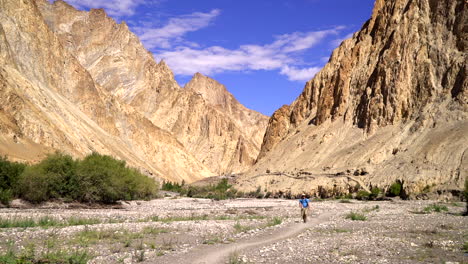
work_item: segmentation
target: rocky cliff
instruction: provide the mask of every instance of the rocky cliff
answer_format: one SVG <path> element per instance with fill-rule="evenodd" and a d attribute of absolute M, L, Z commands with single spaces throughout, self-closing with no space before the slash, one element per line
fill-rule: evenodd
<path fill-rule="evenodd" d="M 188 83 L 186 88 L 181 88 L 174 79 L 173 73 L 163 61 L 157 63 L 151 54 L 143 46 L 135 35 L 130 31 L 125 23 L 118 24 L 106 15 L 103 10 L 79 11 L 62 1 L 56 1 L 54 5 L 42 0 L 37 2 L 46 22 L 58 37 L 63 46 L 76 57 L 91 75 L 94 80 L 108 92 L 120 100 L 132 106 L 155 125 L 172 133 L 186 148 L 189 152 L 215 174 L 220 174 L 244 171 L 253 164 L 259 152 L 262 138 L 267 124 L 267 117 L 244 107 L 222 85 L 208 77 L 198 74 Z"/>
<path fill-rule="evenodd" d="M 167 179 L 192 181 L 212 175 L 211 171 L 188 152 L 180 142 L 168 132 L 156 126 L 145 117 L 95 82 L 92 76 L 81 64 L 74 54 L 64 47 L 55 33 L 50 29 L 37 6 L 48 2 L 0 0 L 0 155 L 7 155 L 12 159 L 35 162 L 51 151 L 60 150 L 80 157 L 93 151 L 111 155 L 127 161 L 131 165 L 139 168 L 148 174 Z"/>
<path fill-rule="evenodd" d="M 345 193 L 360 186 L 376 186 L 385 188 L 397 180 L 404 182 L 404 188 L 409 193 L 419 193 L 425 190 L 460 190 L 468 173 L 468 157 L 466 153 L 468 143 L 467 66 L 467 3 L 463 0 L 399 0 L 391 1 L 377 0 L 370 20 L 365 23 L 361 30 L 345 41 L 333 52 L 327 65 L 311 80 L 307 83 L 301 95 L 289 106 L 281 107 L 270 119 L 257 165 L 239 181 L 239 186 L 250 189 L 262 186 L 269 190 L 288 190 L 295 193 L 304 191 L 311 192 Z"/>

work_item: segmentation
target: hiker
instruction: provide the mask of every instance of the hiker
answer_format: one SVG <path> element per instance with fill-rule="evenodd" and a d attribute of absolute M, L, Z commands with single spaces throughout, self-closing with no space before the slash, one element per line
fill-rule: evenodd
<path fill-rule="evenodd" d="M 309 199 L 306 198 L 305 194 L 303 194 L 302 193 L 301 198 L 299 201 L 299 205 L 301 209 L 301 215 L 304 223 L 306 223 L 307 219 L 307 215 L 309 207 Z"/>

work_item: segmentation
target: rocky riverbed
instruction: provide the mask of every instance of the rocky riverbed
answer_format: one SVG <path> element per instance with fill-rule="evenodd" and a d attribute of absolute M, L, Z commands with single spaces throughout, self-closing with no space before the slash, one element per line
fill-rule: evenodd
<path fill-rule="evenodd" d="M 33 208 L 0 208 L 0 254 L 4 259 L 8 257 L 40 260 L 73 259 L 87 263 L 286 263 L 468 263 L 468 218 L 460 215 L 464 209 L 464 203 L 445 203 L 433 201 L 404 201 L 400 200 L 368 202 L 348 200 L 313 201 L 308 223 L 302 223 L 299 218 L 297 201 L 276 199 L 241 199 L 221 201 L 185 198 L 168 198 L 156 200 L 125 203 L 115 208 L 91 208 L 52 203 Z"/>

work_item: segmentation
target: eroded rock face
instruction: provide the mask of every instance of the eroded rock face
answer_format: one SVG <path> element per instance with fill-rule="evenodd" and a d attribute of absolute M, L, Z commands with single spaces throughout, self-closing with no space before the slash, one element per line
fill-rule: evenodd
<path fill-rule="evenodd" d="M 306 85 L 302 93 L 290 106 L 279 109 L 270 120 L 256 167 L 249 172 L 244 182 L 245 186 L 262 185 L 273 177 L 266 175 L 257 177 L 253 181 L 252 176 L 261 174 L 268 170 L 298 175 L 301 170 L 317 176 L 312 185 L 307 186 L 310 181 L 304 180 L 294 189 L 313 189 L 322 184 L 329 187 L 342 186 L 346 189 L 355 183 L 343 173 L 354 177 L 352 172 L 365 166 L 370 173 L 362 178 L 365 184 L 386 187 L 397 179 L 405 180 L 407 190 L 415 192 L 420 191 L 426 186 L 460 189 L 467 175 L 468 117 L 468 106 L 466 38 L 467 4 L 462 0 L 398 0 L 392 1 L 376 0 L 372 18 L 363 25 L 362 29 L 340 45 L 333 53 L 328 64 Z M 344 183 L 330 181 L 329 174 L 335 174 L 344 179 Z"/>
<path fill-rule="evenodd" d="M 43 158 L 45 154 L 55 150 L 60 150 L 75 156 L 82 156 L 94 151 L 114 156 L 125 161 L 150 175 L 177 181 L 185 180 L 189 182 L 213 175 L 211 171 L 188 152 L 182 144 L 168 132 L 156 126 L 131 106 L 121 102 L 118 98 L 95 82 L 91 75 L 60 42 L 58 38 L 45 22 L 36 4 L 49 4 L 45 1 L 37 3 L 31 0 L 19 1 L 0 1 L 0 147 L 1 155 L 7 155 L 12 159 L 35 162 Z"/>
<path fill-rule="evenodd" d="M 111 155 L 124 160 L 150 175 L 171 180 L 190 182 L 217 174 L 242 171 L 253 164 L 258 153 L 267 120 L 265 116 L 245 108 L 220 84 L 210 78 L 197 74 L 186 89 L 181 88 L 174 79 L 173 73 L 163 61 L 157 63 L 124 22 L 117 24 L 101 10 L 79 11 L 62 1 L 32 0 L 19 1 L 5 0 L 0 3 L 0 155 L 8 155 L 11 159 L 36 162 L 48 153 L 58 150 L 80 157 L 94 151 Z M 215 98 L 223 98 L 223 102 L 211 101 Z M 205 96 L 199 96 L 202 89 Z"/>
<path fill-rule="evenodd" d="M 122 101 L 132 106 L 155 125 L 172 133 L 186 148 L 189 152 L 215 174 L 220 174 L 244 171 L 254 163 L 259 152 L 267 121 L 267 117 L 244 107 L 221 84 L 210 78 L 197 73 L 184 89 L 176 83 L 172 72 L 163 60 L 157 64 L 152 55 L 143 46 L 138 39 L 128 28 L 125 23 L 118 24 L 101 10 L 92 10 L 88 12 L 78 11 L 61 0 L 53 4 L 40 0 L 39 6 L 46 21 L 58 37 L 63 46 L 72 53 L 89 72 L 95 81 L 107 91 Z"/>

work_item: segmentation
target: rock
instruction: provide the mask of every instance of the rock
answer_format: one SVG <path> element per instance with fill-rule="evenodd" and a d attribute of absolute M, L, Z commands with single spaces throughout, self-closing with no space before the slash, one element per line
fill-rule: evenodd
<path fill-rule="evenodd" d="M 216 175 L 242 172 L 253 164 L 258 154 L 267 123 L 267 116 L 243 107 L 223 85 L 212 79 L 199 73 L 195 74 L 190 82 L 183 88 L 179 87 L 170 68 L 164 61 L 156 62 L 152 55 L 145 49 L 140 41 L 128 28 L 124 22 L 119 25 L 104 13 L 93 10 L 89 12 L 78 11 L 61 1 L 50 4 L 42 0 L 39 7 L 49 25 L 69 52 L 74 54 L 98 84 L 121 101 L 128 104 L 151 121 L 155 125 L 173 134 L 186 150 Z"/>
<path fill-rule="evenodd" d="M 281 107 L 270 117 L 257 164 L 239 180 L 238 188 L 248 191 L 260 186 L 265 186 L 273 177 L 258 175 L 257 171 L 263 171 L 267 168 L 273 171 L 291 171 L 296 168 L 313 172 L 314 178 L 275 177 L 278 182 L 273 185 L 268 184 L 268 190 L 274 192 L 290 187 L 294 195 L 303 191 L 319 193 L 318 186 L 325 190 L 322 194 L 330 195 L 340 189 L 345 190 L 360 186 L 386 188 L 397 180 L 403 181 L 405 193 L 416 193 L 433 184 L 444 190 L 461 190 L 468 171 L 468 158 L 465 154 L 468 143 L 468 115 L 466 65 L 467 57 L 463 21 L 467 20 L 468 14 L 465 1 L 398 0 L 394 1 L 377 0 L 370 20 L 363 25 L 362 29 L 346 40 L 334 51 L 327 65 L 311 80 L 307 82 L 302 93 L 291 105 Z M 355 168 L 366 168 L 356 170 L 358 178 L 350 175 L 335 175 L 342 171 L 355 171 Z M 301 148 L 297 148 L 297 142 L 301 142 Z M 324 172 L 319 169 L 330 167 Z M 327 174 L 335 174 L 333 179 Z"/>
<path fill-rule="evenodd" d="M 47 154 L 59 150 L 79 158 L 94 151 L 120 158 L 150 176 L 175 181 L 191 182 L 226 172 L 240 172 L 251 166 L 258 154 L 267 118 L 242 106 L 222 85 L 207 77 L 196 74 L 190 88 L 182 89 L 176 82 L 172 72 L 163 60 L 158 64 L 124 22 L 118 24 L 101 10 L 79 11 L 63 1 L 32 0 L 18 1 L 7 0 L 0 2 L 0 155 L 6 155 L 15 160 L 37 162 Z M 210 101 L 212 94 L 216 94 L 218 101 Z M 201 91 L 206 93 L 204 98 L 196 95 Z M 17 16 L 17 10 L 22 10 L 21 16 Z M 224 105 L 219 105 L 219 100 L 224 100 Z"/>

